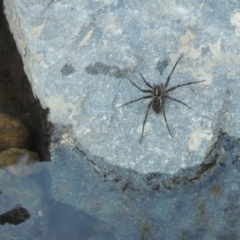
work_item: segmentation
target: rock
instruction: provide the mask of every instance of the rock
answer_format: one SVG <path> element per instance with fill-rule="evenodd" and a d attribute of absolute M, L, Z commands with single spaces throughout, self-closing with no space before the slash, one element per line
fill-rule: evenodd
<path fill-rule="evenodd" d="M 27 177 L 27 176 L 39 173 L 42 169 L 42 164 L 38 161 L 40 161 L 39 155 L 35 152 L 32 152 L 25 149 L 21 149 L 11 148 L 7 150 L 0 153 L 0 167 L 2 168 L 4 167 L 9 171 L 15 175 L 19 177 Z"/>
<path fill-rule="evenodd" d="M 200 22 L 185 13 L 190 11 L 187 5 L 182 6 L 160 3 L 153 3 L 156 8 L 147 4 L 146 11 L 137 3 L 129 5 L 123 2 L 116 4 L 109 2 L 100 6 L 95 4 L 77 5 L 73 2 L 64 5 L 60 1 L 35 5 L 14 1 L 11 5 L 5 4 L 5 10 L 10 26 L 23 59 L 26 72 L 33 87 L 34 94 L 38 97 L 44 108 L 48 107 L 51 112 L 49 120 L 56 126 L 71 126 L 70 139 L 75 139 L 69 148 L 77 147 L 85 153 L 90 152 L 95 167 L 102 171 L 107 167 L 109 171 L 112 166 L 133 170 L 146 176 L 154 172 L 170 174 L 177 174 L 181 169 L 198 166 L 202 163 L 216 140 L 220 128 L 235 134 L 240 133 L 238 119 L 239 112 L 236 95 L 240 86 L 237 80 L 238 58 L 233 47 L 223 51 L 225 44 L 237 38 L 237 32 L 233 31 L 237 26 L 233 3 L 228 9 L 228 20 L 224 17 L 219 23 L 224 34 L 219 36 L 218 26 L 213 27 L 211 19 L 219 18 L 222 13 L 218 6 L 214 5 L 219 16 L 208 16 L 209 12 L 204 8 L 198 18 Z M 143 95 L 125 78 L 128 77 L 142 88 L 146 87 L 137 71 L 140 71 L 151 84 L 164 82 L 181 53 L 185 55 L 178 65 L 168 87 L 191 81 L 207 80 L 200 84 L 184 87 L 172 92 L 172 96 L 190 105 L 191 109 L 173 101 L 167 101 L 165 108 L 166 114 L 173 138 L 169 134 L 162 114 L 156 114 L 150 110 L 145 129 L 143 141 L 139 144 L 143 120 L 147 109 L 147 101 L 140 101 L 122 108 L 118 108 L 124 103 Z M 189 21 L 204 27 L 206 34 L 202 38 L 202 28 L 192 30 L 189 26 Z M 149 19 L 148 24 L 142 24 L 141 18 Z M 126 9 L 136 10 L 134 17 Z M 49 12 L 51 12 L 51 19 L 46 23 Z M 192 8 L 200 9 L 196 3 Z M 155 9 L 162 9 L 161 13 L 155 11 Z M 19 19 L 20 24 L 16 24 L 15 19 Z M 232 37 L 226 40 L 226 35 Z"/>
<path fill-rule="evenodd" d="M 0 224 L 3 225 L 7 223 L 15 225 L 22 223 L 27 220 L 30 216 L 28 211 L 20 205 L 17 205 L 17 206 L 3 214 L 0 215 Z"/>
<path fill-rule="evenodd" d="M 30 131 L 27 126 L 18 119 L 17 119 L 12 116 L 1 113 L 0 114 L 0 152 L 9 148 L 24 148 L 28 149 L 29 147 L 30 135 Z"/>
<path fill-rule="evenodd" d="M 146 4 L 146 11 L 138 2 L 129 4 L 125 2 L 115 4 L 111 1 L 102 5 L 95 4 L 77 5 L 72 1 L 65 5 L 60 1 L 36 5 L 14 2 L 5 6 L 5 12 L 25 66 L 25 70 L 32 85 L 34 94 L 38 97 L 43 107 L 48 107 L 51 113 L 49 119 L 55 126 L 71 126 L 72 130 L 70 138 L 74 139 L 73 145 L 91 154 L 96 167 L 103 171 L 106 165 L 109 171 L 112 165 L 135 171 L 145 175 L 155 172 L 170 174 L 176 174 L 183 168 L 197 166 L 202 163 L 216 140 L 219 128 L 228 129 L 230 119 L 236 123 L 231 125 L 235 134 L 240 131 L 239 125 L 234 117 L 240 111 L 233 106 L 237 100 L 231 101 L 231 107 L 226 104 L 231 96 L 227 92 L 240 88 L 236 76 L 238 67 L 238 56 L 232 48 L 224 52 L 224 44 L 237 38 L 234 28 L 238 26 L 224 17 L 219 24 L 229 24 L 220 28 L 224 33 L 221 37 L 217 27 L 212 28 L 213 20 L 219 16 L 210 16 L 208 11 L 202 9 L 198 22 L 191 16 L 185 14 L 191 10 L 184 4 L 180 7 L 162 3 Z M 119 106 L 126 102 L 144 95 L 125 78 L 128 77 L 142 88 L 147 88 L 138 73 L 139 70 L 150 84 L 164 82 L 182 51 L 184 55 L 172 76 L 169 87 L 190 81 L 207 80 L 203 83 L 181 88 L 172 92 L 171 96 L 180 100 L 191 106 L 191 109 L 173 101 L 167 101 L 165 108 L 166 114 L 173 138 L 169 134 L 162 114 L 157 114 L 150 110 L 142 143 L 139 144 L 142 126 L 148 103 L 143 100 L 119 109 Z M 193 24 L 199 24 L 204 27 L 205 34 L 202 38 L 202 28 L 190 29 L 189 21 Z M 228 10 L 229 19 L 234 18 L 234 3 Z M 148 24 L 142 24 L 141 18 L 149 20 Z M 135 13 L 133 18 L 131 11 L 125 9 L 134 9 Z M 199 9 L 199 5 L 193 5 L 194 10 Z M 165 62 L 159 70 L 159 62 Z M 16 24 L 14 19 L 18 19 L 20 23 Z M 51 17 L 46 25 L 49 13 Z M 161 13 L 154 11 L 161 8 Z M 226 36 L 233 36 L 226 41 Z M 217 11 L 223 12 L 214 5 Z M 66 74 L 62 71 L 67 67 Z"/>

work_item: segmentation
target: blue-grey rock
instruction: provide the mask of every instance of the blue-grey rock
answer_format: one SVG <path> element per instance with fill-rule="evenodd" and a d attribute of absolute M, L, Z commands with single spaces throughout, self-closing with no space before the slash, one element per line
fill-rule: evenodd
<path fill-rule="evenodd" d="M 43 107 L 50 108 L 49 120 L 55 125 L 54 140 L 51 147 L 52 158 L 53 196 L 57 199 L 71 204 L 103 219 L 119 229 L 124 229 L 126 236 L 131 230 L 130 222 L 135 218 L 134 212 L 124 223 L 119 224 L 116 208 L 124 216 L 133 205 L 126 206 L 119 201 L 128 192 L 142 191 L 138 201 L 144 200 L 145 191 L 171 188 L 175 184 L 180 184 L 199 179 L 208 169 L 213 158 L 209 157 L 215 143 L 219 138 L 220 130 L 235 138 L 239 137 L 240 129 L 240 111 L 238 106 L 240 85 L 239 78 L 240 48 L 238 44 L 240 33 L 240 3 L 236 1 L 209 1 L 190 3 L 186 1 L 119 1 L 115 0 L 103 1 L 91 1 L 85 0 L 78 2 L 73 0 L 49 1 L 15 1 L 9 2 L 5 0 L 5 11 L 13 34 L 24 62 L 24 67 L 35 94 L 39 99 Z M 170 137 L 162 114 L 157 114 L 150 110 L 145 129 L 143 140 L 139 145 L 142 125 L 149 101 L 144 100 L 119 108 L 124 103 L 144 95 L 125 78 L 128 77 L 142 88 L 146 87 L 140 76 L 138 70 L 152 84 L 164 83 L 173 66 L 182 52 L 185 56 L 178 64 L 168 87 L 187 82 L 205 80 L 201 83 L 180 88 L 172 92 L 171 96 L 185 102 L 191 109 L 172 101 L 166 101 L 165 107 L 168 123 L 174 138 Z M 107 191 L 116 187 L 120 191 L 110 191 L 113 196 L 109 198 L 108 194 L 101 196 L 103 190 Z M 161 207 L 160 214 L 174 214 Z M 63 194 L 62 187 L 67 184 L 68 194 Z M 145 221 L 141 215 L 136 222 Z M 176 237 L 166 235 L 164 240 Z M 169 204 L 163 200 L 162 206 Z M 212 233 L 207 233 L 208 238 Z"/>
<path fill-rule="evenodd" d="M 230 19 L 235 13 L 228 10 L 229 22 L 225 17 L 214 24 L 215 15 L 210 15 L 207 6 L 188 6 L 183 3 L 178 5 L 172 3 L 162 4 L 116 2 L 96 3 L 77 4 L 74 2 L 56 1 L 37 3 L 33 1 L 23 1 L 5 5 L 5 10 L 13 33 L 24 61 L 24 65 L 34 92 L 44 107 L 50 107 L 49 120 L 55 124 L 72 125 L 73 146 L 81 146 L 86 149 L 95 157 L 99 157 L 103 160 L 95 164 L 101 169 L 102 162 L 133 170 L 145 174 L 153 172 L 175 173 L 184 168 L 202 163 L 216 138 L 227 98 L 227 91 L 231 81 L 237 89 L 232 78 L 236 74 L 237 62 L 236 49 L 228 47 L 230 38 L 225 37 L 232 34 L 231 42 L 236 37 L 235 28 Z M 142 88 L 146 87 L 137 71 L 140 71 L 151 84 L 164 82 L 175 62 L 182 52 L 185 54 L 172 77 L 170 86 L 191 81 L 206 80 L 205 82 L 176 90 L 171 93 L 172 96 L 190 105 L 191 109 L 172 101 L 166 101 L 166 114 L 173 138 L 169 135 L 162 114 L 156 114 L 151 109 L 146 125 L 142 144 L 138 144 L 141 134 L 142 124 L 147 107 L 147 101 L 140 101 L 122 108 L 118 108 L 124 103 L 144 95 L 131 85 L 126 75 Z M 168 61 L 168 67 L 162 71 L 163 77 L 156 68 L 159 61 Z M 64 66 L 70 66 L 73 70 L 63 75 Z M 222 26 L 220 33 L 217 27 Z"/>

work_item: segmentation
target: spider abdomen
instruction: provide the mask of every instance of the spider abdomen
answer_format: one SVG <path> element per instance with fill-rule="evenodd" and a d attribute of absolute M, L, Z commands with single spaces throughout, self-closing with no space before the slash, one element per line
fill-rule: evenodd
<path fill-rule="evenodd" d="M 162 111 L 162 107 L 164 103 L 162 98 L 160 97 L 162 96 L 154 96 L 153 100 L 152 101 L 152 106 L 153 110 L 157 113 L 160 113 Z"/>
<path fill-rule="evenodd" d="M 162 95 L 163 97 L 163 88 L 162 84 L 159 84 L 155 85 L 154 83 L 152 91 L 153 96 L 152 105 L 153 110 L 157 113 L 160 113 L 162 110 L 163 100 Z"/>

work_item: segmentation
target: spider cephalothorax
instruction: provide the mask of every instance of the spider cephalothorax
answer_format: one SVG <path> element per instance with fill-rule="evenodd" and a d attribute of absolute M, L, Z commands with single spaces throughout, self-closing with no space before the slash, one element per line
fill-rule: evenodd
<path fill-rule="evenodd" d="M 142 92 L 150 94 L 139 98 L 126 103 L 119 107 L 122 107 L 132 103 L 143 99 L 152 98 L 152 99 L 149 103 L 147 109 L 143 123 L 142 130 L 141 138 L 140 139 L 140 144 L 142 139 L 144 131 L 144 127 L 147 119 L 148 113 L 151 107 L 152 107 L 155 112 L 158 113 L 162 112 L 164 117 L 165 122 L 170 135 L 172 136 L 171 132 L 169 128 L 168 123 L 165 112 L 164 107 L 165 102 L 166 98 L 170 99 L 174 101 L 182 104 L 190 108 L 188 105 L 181 101 L 169 96 L 168 93 L 176 89 L 184 86 L 202 82 L 206 80 L 198 81 L 196 81 L 185 83 L 171 87 L 171 88 L 167 89 L 168 84 L 175 69 L 183 54 L 181 54 L 181 55 L 178 59 L 167 78 L 165 84 L 154 84 L 152 85 L 146 81 L 146 80 L 140 72 L 139 73 L 145 84 L 150 88 L 146 90 L 142 89 L 128 78 L 128 79 L 131 83 L 131 84 L 141 91 Z"/>

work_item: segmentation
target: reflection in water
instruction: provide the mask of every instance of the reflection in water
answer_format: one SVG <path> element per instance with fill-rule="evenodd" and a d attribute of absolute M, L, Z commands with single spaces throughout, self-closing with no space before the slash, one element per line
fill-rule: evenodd
<path fill-rule="evenodd" d="M 121 240 L 183 239 L 240 239 L 240 227 L 237 223 L 239 218 L 240 186 L 239 178 L 240 172 L 240 141 L 221 132 L 219 138 L 202 165 L 180 171 L 176 176 L 154 173 L 145 178 L 146 183 L 138 179 L 138 174 L 129 171 L 125 175 L 118 175 L 120 171 L 114 169 L 108 174 L 104 172 L 97 174 L 94 170 L 90 171 L 88 167 L 89 162 L 78 154 L 73 152 L 67 148 L 59 147 L 54 149 L 54 161 L 50 170 L 53 180 L 51 191 L 55 199 L 69 204 L 111 225 L 116 239 Z M 87 158 L 91 157 L 90 153 Z"/>
<path fill-rule="evenodd" d="M 20 206 L 17 206 L 11 210 L 5 213 L 0 215 L 0 224 L 3 225 L 6 223 L 13 224 L 13 225 L 17 225 L 24 222 L 25 221 L 30 217 L 30 215 L 27 209 L 24 208 L 19 205 Z"/>
<path fill-rule="evenodd" d="M 71 166 L 66 168 L 66 161 L 62 161 L 62 165 L 51 162 L 39 163 L 45 166 L 44 171 L 38 174 L 20 178 L 6 171 L 0 182 L 0 188 L 3 192 L 0 197 L 1 205 L 13 199 L 21 199 L 21 203 L 28 207 L 29 215 L 23 213 L 15 208 L 8 212 L 1 215 L 1 223 L 19 224 L 23 219 L 31 214 L 31 219 L 20 225 L 24 231 L 20 230 L 15 235 L 11 233 L 12 239 L 21 232 L 21 237 L 33 236 L 40 240 L 76 240 L 87 239 L 116 240 L 189 239 L 239 239 L 240 228 L 237 223 L 239 218 L 240 186 L 239 178 L 240 166 L 240 143 L 239 139 L 229 138 L 226 134 L 222 134 L 209 155 L 214 163 L 207 168 L 200 166 L 201 171 L 193 171 L 200 175 L 194 178 L 180 178 L 165 185 L 161 183 L 153 190 L 140 189 L 141 185 L 137 188 L 133 183 L 136 173 L 124 178 L 119 176 L 113 177 L 111 181 L 103 178 L 101 182 L 94 170 L 87 172 L 79 169 L 79 158 L 75 161 L 71 161 Z M 75 203 L 75 207 L 52 200 L 50 193 L 57 190 L 62 195 L 57 197 L 64 202 Z M 41 235 L 28 230 L 38 228 Z M 146 180 L 153 182 L 157 174 Z M 10 224 L 5 224 L 1 230 L 8 231 L 5 227 Z M 0 211 L 3 212 L 11 208 L 4 205 L 6 209 Z M 50 177 L 56 176 L 53 184 Z M 38 189 L 44 189 L 45 195 Z M 14 183 L 21 187 L 14 188 Z M 58 152 L 61 156 L 64 151 Z M 31 163 L 28 168 L 33 168 Z M 90 176 L 96 176 L 96 180 Z M 3 239 L 1 231 L 0 238 Z M 24 210 L 20 206 L 18 209 Z M 24 236 L 25 231 L 29 231 Z"/>
<path fill-rule="evenodd" d="M 150 239 L 148 240 L 153 240 L 155 239 L 151 230 L 147 224 L 143 224 L 141 227 L 140 232 L 140 240 L 145 240 Z"/>
<path fill-rule="evenodd" d="M 102 239 L 102 240 L 106 239 L 113 240 L 115 239 L 111 232 L 109 227 L 104 223 L 99 221 L 93 217 L 90 216 L 81 211 L 77 211 L 76 209 L 69 205 L 53 201 L 49 201 L 53 203 L 49 209 L 48 230 L 45 239 L 58 240 L 65 240 L 98 239 Z"/>

